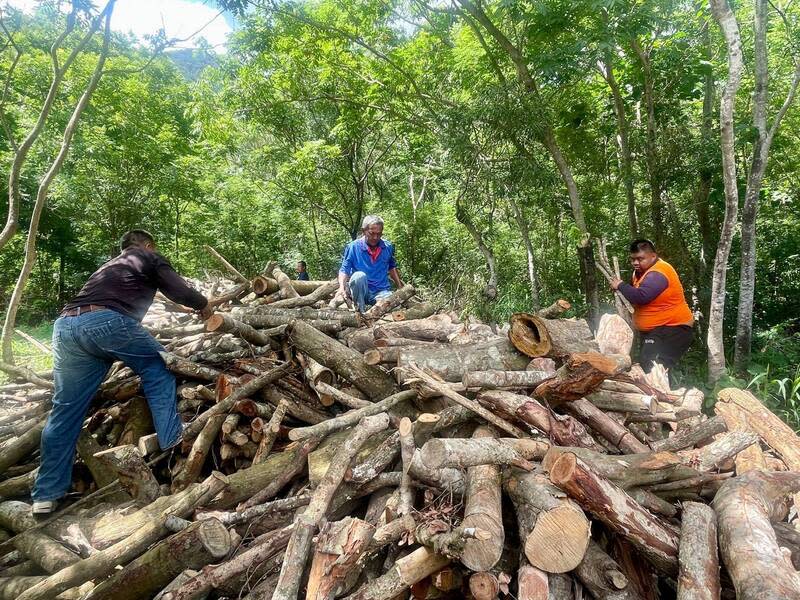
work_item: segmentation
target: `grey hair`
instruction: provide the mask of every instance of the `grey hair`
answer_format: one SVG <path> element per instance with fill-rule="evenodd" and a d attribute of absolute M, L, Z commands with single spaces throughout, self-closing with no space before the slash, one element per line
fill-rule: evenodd
<path fill-rule="evenodd" d="M 366 215 L 362 221 L 361 228 L 362 232 L 372 225 L 379 225 L 384 226 L 384 221 L 380 216 L 376 215 Z"/>

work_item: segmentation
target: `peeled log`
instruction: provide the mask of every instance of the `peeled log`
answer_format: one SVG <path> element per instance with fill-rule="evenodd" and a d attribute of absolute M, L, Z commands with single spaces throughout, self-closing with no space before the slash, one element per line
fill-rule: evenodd
<path fill-rule="evenodd" d="M 622 317 L 617 314 L 604 314 L 601 318 L 595 338 L 599 347 L 599 351 L 603 354 L 617 354 L 630 355 L 632 345 L 634 338 L 634 334 L 627 322 Z"/>
<path fill-rule="evenodd" d="M 520 533 L 528 561 L 535 567 L 549 573 L 565 573 L 575 568 L 583 559 L 590 537 L 590 524 L 580 507 L 568 498 L 543 475 L 511 470 L 504 479 L 504 488 L 514 504 L 520 525 Z"/>
<path fill-rule="evenodd" d="M 677 600 L 719 600 L 721 592 L 719 573 L 719 561 L 717 545 L 717 519 L 714 510 L 707 505 L 687 501 L 683 506 L 679 554 L 679 571 Z"/>
<path fill-rule="evenodd" d="M 297 349 L 334 371 L 339 376 L 351 382 L 360 390 L 373 400 L 380 400 L 389 396 L 395 391 L 395 386 L 390 376 L 377 367 L 366 364 L 363 357 L 359 352 L 348 347 L 324 334 L 302 321 L 296 319 L 290 322 L 286 333 L 289 340 Z"/>
<path fill-rule="evenodd" d="M 663 523 L 640 505 L 620 488 L 607 480 L 596 475 L 574 453 L 565 453 L 555 461 L 550 470 L 550 481 L 565 491 L 585 509 L 594 515 L 611 529 L 628 540 L 660 571 L 672 577 L 676 576 L 678 571 L 678 536 L 674 530 Z"/>
<path fill-rule="evenodd" d="M 515 313 L 510 320 L 509 338 L 515 347 L 521 352 L 532 358 L 544 356 L 559 357 L 574 353 L 595 352 L 599 350 L 587 322 L 583 319 L 544 319 L 536 315 L 525 313 Z"/>
<path fill-rule="evenodd" d="M 781 551 L 770 521 L 779 519 L 783 514 L 783 504 L 787 496 L 800 490 L 800 474 L 788 472 L 770 473 L 751 471 L 723 483 L 712 502 L 718 518 L 720 552 L 724 563 L 734 584 L 738 600 L 785 600 L 791 598 L 800 598 L 800 574 L 794 568 L 789 557 Z"/>
<path fill-rule="evenodd" d="M 231 538 L 225 526 L 217 519 L 205 519 L 193 523 L 183 530 L 162 541 L 99 585 L 86 596 L 84 600 L 136 600 L 149 597 L 163 588 L 185 569 L 199 569 L 206 565 L 224 558 L 231 551 Z"/>
<path fill-rule="evenodd" d="M 403 378 L 404 368 L 412 364 L 433 372 L 446 381 L 451 382 L 461 382 L 465 374 L 472 371 L 502 370 L 525 371 L 530 359 L 518 352 L 506 338 L 498 338 L 473 345 L 417 348 L 401 347 L 398 359 L 398 377 Z"/>
<path fill-rule="evenodd" d="M 499 561 L 502 554 L 505 538 L 502 519 L 501 496 L 501 481 L 499 468 L 493 464 L 470 467 L 467 471 L 464 517 L 460 527 L 474 527 L 490 533 L 488 540 L 467 540 L 461 558 L 462 564 L 472 571 L 488 571 Z M 494 437 L 492 430 L 487 427 L 479 427 L 472 436 L 476 438 Z"/>

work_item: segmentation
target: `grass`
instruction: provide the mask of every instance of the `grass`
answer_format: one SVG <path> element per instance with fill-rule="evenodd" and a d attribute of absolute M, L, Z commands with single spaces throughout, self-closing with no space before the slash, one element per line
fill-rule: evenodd
<path fill-rule="evenodd" d="M 12 345 L 16 364 L 27 367 L 37 372 L 51 369 L 53 365 L 52 355 L 46 353 L 33 344 L 15 333 L 12 341 Z M 17 328 L 49 347 L 52 334 L 52 323 L 45 323 L 35 327 L 22 326 Z M 0 371 L 0 384 L 8 382 L 8 376 Z"/>
<path fill-rule="evenodd" d="M 797 366 L 793 375 L 780 378 L 772 376 L 771 368 L 768 364 L 765 370 L 755 375 L 745 387 L 763 400 L 767 405 L 796 431 L 800 433 L 800 365 Z"/>

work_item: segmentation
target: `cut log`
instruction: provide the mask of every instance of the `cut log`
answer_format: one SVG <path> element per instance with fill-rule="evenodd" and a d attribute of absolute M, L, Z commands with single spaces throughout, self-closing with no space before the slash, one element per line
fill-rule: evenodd
<path fill-rule="evenodd" d="M 443 382 L 424 370 L 412 363 L 407 366 L 405 370 L 408 372 L 409 376 L 416 378 L 423 386 L 431 389 L 439 394 L 461 406 L 470 410 L 497 428 L 508 433 L 517 438 L 521 438 L 526 437 L 524 432 L 512 424 L 497 416 L 484 408 L 478 403 L 459 394 L 451 389 Z"/>
<path fill-rule="evenodd" d="M 633 394 L 614 392 L 599 389 L 587 395 L 586 399 L 599 408 L 605 411 L 640 414 L 654 414 L 657 403 L 653 397 L 639 393 Z"/>
<path fill-rule="evenodd" d="M 241 273 L 223 256 L 210 246 L 208 245 L 204 245 L 205 250 L 215 258 L 219 263 L 223 265 L 228 272 L 232 275 L 237 282 L 245 284 L 249 286 L 251 282 Z"/>
<path fill-rule="evenodd" d="M 158 482 L 150 469 L 146 464 L 138 448 L 132 445 L 125 445 L 94 453 L 95 458 L 107 464 L 109 468 L 115 471 L 123 489 L 135 500 L 142 505 L 148 504 L 160 496 L 160 487 Z"/>
<path fill-rule="evenodd" d="M 566 404 L 565 409 L 592 429 L 601 435 L 613 445 L 623 452 L 628 453 L 647 453 L 650 449 L 637 439 L 631 431 L 584 398 Z"/>
<path fill-rule="evenodd" d="M 500 560 L 505 540 L 505 535 L 502 518 L 501 497 L 501 481 L 499 469 L 496 465 L 481 465 L 468 468 L 467 475 L 464 516 L 461 526 L 465 528 L 476 528 L 490 533 L 487 540 L 468 540 L 465 544 L 461 559 L 462 564 L 474 571 L 488 571 Z M 492 430 L 486 427 L 479 427 L 472 436 L 477 439 L 494 437 Z"/>
<path fill-rule="evenodd" d="M 504 478 L 502 485 L 514 504 L 520 529 L 520 538 L 524 544 L 525 556 L 532 566 L 549 573 L 563 573 L 573 570 L 581 561 L 586 551 L 590 536 L 590 525 L 582 510 L 543 475 L 535 473 L 524 473 L 518 470 L 508 470 Z"/>
<path fill-rule="evenodd" d="M 136 600 L 149 597 L 163 588 L 186 569 L 198 569 L 227 556 L 231 549 L 231 538 L 225 526 L 215 519 L 206 519 L 191 524 L 185 529 L 160 542 L 97 586 L 86 596 L 84 600 Z"/>
<path fill-rule="evenodd" d="M 399 321 L 397 322 L 376 324 L 372 330 L 375 339 L 391 337 L 397 337 L 427 341 L 449 342 L 449 336 L 460 330 L 460 325 L 456 324 L 446 315 L 434 315 L 424 319 Z"/>
<path fill-rule="evenodd" d="M 714 510 L 706 505 L 687 501 L 683 506 L 679 553 L 679 571 L 677 600 L 719 600 L 721 593 L 719 573 L 719 560 L 717 546 L 717 519 Z"/>
<path fill-rule="evenodd" d="M 634 334 L 631 328 L 625 320 L 617 314 L 604 314 L 601 318 L 595 338 L 598 344 L 600 353 L 605 354 L 613 354 L 630 355 L 631 350 L 634 338 Z"/>
<path fill-rule="evenodd" d="M 539 357 L 543 356 L 560 357 L 575 353 L 596 352 L 600 350 L 585 319 L 544 319 L 536 315 L 525 313 L 514 313 L 510 319 L 509 338 L 514 346 L 522 353 L 530 357 Z"/>
<path fill-rule="evenodd" d="M 367 548 L 375 532 L 374 526 L 361 520 L 349 517 L 345 519 L 329 524 L 319 534 L 309 574 L 306 595 L 306 600 L 329 600 L 339 595 L 346 583 L 348 577 Z"/>
<path fill-rule="evenodd" d="M 465 374 L 472 371 L 503 370 L 524 371 L 529 363 L 529 359 L 515 350 L 508 340 L 503 337 L 472 345 L 437 347 L 401 347 L 398 359 L 398 378 L 403 382 L 406 369 L 412 364 L 435 373 L 445 381 L 454 382 L 461 382 Z"/>
<path fill-rule="evenodd" d="M 548 307 L 540 309 L 536 314 L 543 319 L 554 319 L 559 317 L 571 308 L 571 303 L 564 299 L 558 299 L 553 304 Z"/>
<path fill-rule="evenodd" d="M 783 504 L 787 496 L 800 491 L 800 473 L 767 473 L 756 471 L 750 471 L 724 483 L 713 500 L 713 506 L 718 518 L 720 554 L 732 580 L 739 600 L 776 600 L 800 597 L 800 573 L 795 571 L 790 559 L 780 549 L 771 521 L 783 515 Z"/>
<path fill-rule="evenodd" d="M 346 597 L 345 600 L 389 600 L 399 595 L 416 583 L 449 565 L 450 559 L 438 554 L 423 546 L 408 555 L 397 560 L 392 568 L 380 577 L 366 584 L 354 593 Z"/>
<path fill-rule="evenodd" d="M 321 404 L 324 406 L 331 406 L 334 402 L 334 397 L 321 390 L 321 384 L 327 387 L 332 387 L 336 382 L 336 377 L 333 371 L 311 358 L 305 357 L 304 373 L 308 384 L 317 394 Z"/>
<path fill-rule="evenodd" d="M 359 320 L 358 315 L 348 310 L 341 310 L 319 309 L 308 307 L 295 308 L 285 307 L 276 307 L 277 302 L 260 308 L 256 309 L 243 308 L 239 309 L 235 309 L 233 313 L 236 318 L 243 319 L 247 317 L 259 316 L 268 316 L 285 319 L 285 323 L 294 318 L 310 321 L 339 321 L 342 327 L 358 327 L 362 324 Z"/>
<path fill-rule="evenodd" d="M 537 387 L 539 383 L 551 376 L 547 371 L 529 370 L 525 371 L 473 371 L 465 373 L 462 378 L 462 383 L 465 388 L 480 388 L 488 390 L 492 389 L 513 388 L 532 388 Z"/>
<path fill-rule="evenodd" d="M 651 444 L 652 449 L 657 452 L 666 451 L 675 451 L 684 449 L 694 447 L 716 435 L 727 431 L 727 426 L 725 420 L 718 416 L 707 420 L 694 427 L 693 427 L 671 437 L 656 441 Z"/>
<path fill-rule="evenodd" d="M 280 288 L 277 281 L 271 277 L 259 276 L 253 279 L 253 290 L 257 295 L 272 294 L 278 292 Z M 299 295 L 304 296 L 312 293 L 320 287 L 330 282 L 327 281 L 303 280 L 290 280 L 291 286 L 296 290 Z"/>
<path fill-rule="evenodd" d="M 218 474 L 214 474 L 205 481 L 194 488 L 160 516 L 128 537 L 117 543 L 52 575 L 45 580 L 28 589 L 20 596 L 18 600 L 45 600 L 53 597 L 62 592 L 92 579 L 109 574 L 114 571 L 116 565 L 127 563 L 138 555 L 168 532 L 164 524 L 169 516 L 185 517 L 198 506 L 208 501 L 225 487 L 226 479 Z"/>
<path fill-rule="evenodd" d="M 189 454 L 180 471 L 173 479 L 170 490 L 175 493 L 184 489 L 197 480 L 210 453 L 212 444 L 216 438 L 227 415 L 223 413 L 214 415 L 206 421 L 204 426 L 193 442 Z"/>
<path fill-rule="evenodd" d="M 1 474 L 24 459 L 39 446 L 42 432 L 46 423 L 46 417 L 39 419 L 37 424 L 26 432 L 12 440 L 8 443 L 4 444 L 0 453 L 0 474 Z"/>
<path fill-rule="evenodd" d="M 559 445 L 583 447 L 602 452 L 602 447 L 595 441 L 582 424 L 571 416 L 557 414 L 546 408 L 533 398 L 500 390 L 480 393 L 477 398 L 480 403 L 494 413 L 511 419 L 515 418 L 535 428 Z"/>
<path fill-rule="evenodd" d="M 335 293 L 338 287 L 338 280 L 332 280 L 323 283 L 308 295 L 300 295 L 279 300 L 270 304 L 270 308 L 294 308 L 314 305 L 318 302 L 326 299 Z"/>
<path fill-rule="evenodd" d="M 620 488 L 609 481 L 596 475 L 574 453 L 563 453 L 550 468 L 550 480 L 567 493 L 586 510 L 594 515 L 611 529 L 631 542 L 659 571 L 674 577 L 678 571 L 678 537 L 675 531 L 657 519 Z"/>
<path fill-rule="evenodd" d="M 269 455 L 280 431 L 281 425 L 288 409 L 288 403 L 284 400 L 278 404 L 267 425 L 260 441 L 258 449 L 253 459 L 253 464 L 259 464 L 265 461 Z"/>
<path fill-rule="evenodd" d="M 435 469 L 446 467 L 457 468 L 465 468 L 481 465 L 514 465 L 530 471 L 534 466 L 527 461 L 541 460 L 550 447 L 549 443 L 530 439 L 517 439 L 513 438 L 499 439 L 488 437 L 467 439 L 433 439 L 425 443 L 421 450 L 421 459 L 428 468 Z"/>
<path fill-rule="evenodd" d="M 436 306 L 429 302 L 420 302 L 419 304 L 403 309 L 393 311 L 389 316 L 392 320 L 397 321 L 415 320 L 422 319 L 429 317 L 436 312 Z"/>
<path fill-rule="evenodd" d="M 276 265 L 273 269 L 271 273 L 279 288 L 282 298 L 290 299 L 299 297 L 299 293 L 295 289 L 292 284 L 292 280 Z"/>
<path fill-rule="evenodd" d="M 548 574 L 530 565 L 526 564 L 521 566 L 518 571 L 517 578 L 518 589 L 517 594 L 518 600 L 549 600 L 549 594 Z"/>
<path fill-rule="evenodd" d="M 603 355 L 593 352 L 588 353 L 572 354 L 558 370 L 555 375 L 545 380 L 536 387 L 533 394 L 539 400 L 546 401 L 552 405 L 577 400 L 596 390 L 604 379 L 617 374 L 630 367 L 630 358 L 620 355 Z"/>
<path fill-rule="evenodd" d="M 695 450 L 682 452 L 678 454 L 685 463 L 700 472 L 707 472 L 718 468 L 758 441 L 758 437 L 755 433 L 742 431 L 731 431 L 720 436 L 714 442 Z"/>
<path fill-rule="evenodd" d="M 360 390 L 373 400 L 380 400 L 389 396 L 395 391 L 395 386 L 392 380 L 385 372 L 374 366 L 366 364 L 362 355 L 358 352 L 325 335 L 304 322 L 299 320 L 292 320 L 287 329 L 287 336 L 290 342 L 299 350 L 332 370 L 341 377 L 351 382 Z"/>
<path fill-rule="evenodd" d="M 487 572 L 478 572 L 471 575 L 469 581 L 469 590 L 474 600 L 494 600 L 498 597 L 500 590 L 500 584 L 497 577 L 493 573 Z"/>
<path fill-rule="evenodd" d="M 307 560 L 312 538 L 320 522 L 328 510 L 335 491 L 341 483 L 349 463 L 367 439 L 388 427 L 390 417 L 385 413 L 363 418 L 331 462 L 327 472 L 316 488 L 309 505 L 295 520 L 292 536 L 289 542 L 273 600 L 296 600 Z"/>
<path fill-rule="evenodd" d="M 341 430 L 356 424 L 363 418 L 387 411 L 399 403 L 413 399 L 417 394 L 412 390 L 405 390 L 388 397 L 383 400 L 362 408 L 350 411 L 338 417 L 332 418 L 313 426 L 293 429 L 289 432 L 289 438 L 294 441 L 302 440 L 312 437 L 323 437 L 333 432 Z"/>
<path fill-rule="evenodd" d="M 361 408 L 370 404 L 370 402 L 356 397 L 323 382 L 317 382 L 315 387 L 318 393 L 327 395 L 345 406 L 352 408 Z"/>
<path fill-rule="evenodd" d="M 371 308 L 365 312 L 364 317 L 368 320 L 373 321 L 378 319 L 401 305 L 412 297 L 416 291 L 412 285 L 408 284 L 394 291 L 388 298 L 379 301 Z"/>
<path fill-rule="evenodd" d="M 636 593 L 618 564 L 594 541 L 590 541 L 584 558 L 575 570 L 575 574 L 586 589 L 598 600 L 641 600 L 640 596 Z"/>

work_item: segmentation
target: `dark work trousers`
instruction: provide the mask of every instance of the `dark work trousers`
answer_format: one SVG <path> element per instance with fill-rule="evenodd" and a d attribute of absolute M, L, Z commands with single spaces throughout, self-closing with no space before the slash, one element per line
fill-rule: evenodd
<path fill-rule="evenodd" d="M 688 325 L 680 325 L 678 326 L 663 326 L 657 327 L 650 331 L 641 333 L 641 347 L 639 359 L 640 364 L 645 372 L 650 372 L 654 363 L 658 362 L 668 369 L 672 370 L 680 359 L 690 347 L 694 337 L 693 327 Z"/>

